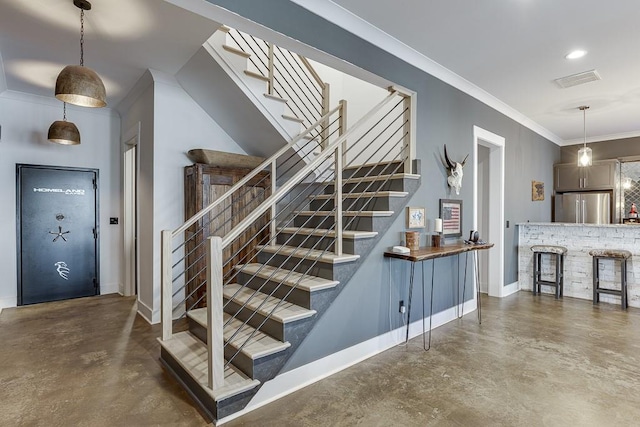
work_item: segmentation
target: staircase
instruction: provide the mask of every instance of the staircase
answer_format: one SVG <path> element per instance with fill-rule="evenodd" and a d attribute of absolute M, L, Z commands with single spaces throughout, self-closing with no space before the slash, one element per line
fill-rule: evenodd
<path fill-rule="evenodd" d="M 265 157 L 269 156 L 329 111 L 329 85 L 322 81 L 309 62 L 303 57 L 239 31 L 221 26 L 205 43 L 176 76 L 183 87 L 198 104 L 213 117 L 236 142 L 248 152 Z"/>
<path fill-rule="evenodd" d="M 162 232 L 162 316 L 161 361 L 212 420 L 218 420 L 243 409 L 265 382 L 276 377 L 289 359 L 350 279 L 382 235 L 403 211 L 408 199 L 420 186 L 420 176 L 414 173 L 412 149 L 411 98 L 391 89 L 389 95 L 348 130 L 345 125 L 345 102 L 315 118 L 305 116 L 300 122 L 309 123 L 305 129 L 213 203 L 176 230 Z M 271 189 L 262 200 L 247 201 L 247 185 L 268 179 Z"/>

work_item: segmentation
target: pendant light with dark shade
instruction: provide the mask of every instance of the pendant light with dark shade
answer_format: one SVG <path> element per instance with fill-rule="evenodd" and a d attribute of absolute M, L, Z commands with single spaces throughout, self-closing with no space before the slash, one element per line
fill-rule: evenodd
<path fill-rule="evenodd" d="M 577 162 L 579 167 L 587 167 L 592 165 L 592 149 L 586 146 L 586 110 L 590 108 L 589 106 L 580 106 L 579 108 L 583 113 L 583 124 L 584 138 L 583 147 L 579 149 L 578 154 L 578 158 Z"/>
<path fill-rule="evenodd" d="M 69 65 L 64 68 L 57 77 L 55 89 L 55 96 L 61 101 L 75 105 L 86 107 L 102 107 L 106 106 L 106 91 L 103 82 L 96 72 L 89 68 L 84 66 L 84 10 L 91 10 L 91 3 L 86 0 L 73 0 L 74 5 L 81 10 L 80 19 L 81 27 L 80 50 L 80 65 Z"/>
<path fill-rule="evenodd" d="M 75 124 L 66 120 L 66 103 L 64 103 L 64 108 L 63 121 L 55 121 L 50 127 L 48 131 L 48 140 L 54 143 L 65 145 L 77 145 L 81 144 L 79 131 Z"/>

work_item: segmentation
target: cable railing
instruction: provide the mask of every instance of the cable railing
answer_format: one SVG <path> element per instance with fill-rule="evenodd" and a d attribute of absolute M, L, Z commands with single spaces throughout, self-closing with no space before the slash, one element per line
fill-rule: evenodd
<path fill-rule="evenodd" d="M 267 79 L 268 87 L 268 94 L 287 100 L 287 107 L 291 116 L 301 120 L 303 127 L 307 128 L 319 118 L 329 112 L 329 84 L 323 81 L 310 62 L 302 56 L 248 34 L 232 29 L 228 29 L 228 43 L 233 47 L 249 54 L 249 70 L 262 76 Z"/>
<path fill-rule="evenodd" d="M 268 321 L 326 254 L 343 255 L 343 231 L 349 229 L 357 218 L 348 211 L 371 203 L 394 173 L 405 169 L 412 159 L 410 111 L 411 99 L 394 91 L 347 131 L 345 124 L 343 103 L 320 117 L 297 137 L 175 231 L 162 231 L 162 340 L 169 340 L 173 333 L 173 320 L 182 316 L 189 310 L 206 305 L 209 367 L 209 387 L 215 391 L 224 385 L 223 370 L 255 339 L 255 335 Z M 343 191 L 343 171 L 346 167 L 359 179 L 378 175 L 381 171 L 362 167 L 375 162 L 385 162 L 385 179 L 354 184 L 349 191 Z M 223 303 L 223 289 L 237 282 L 243 282 L 233 295 L 226 295 L 227 303 Z M 230 306 L 229 302 L 242 291 L 245 301 L 236 308 Z M 250 322 L 255 329 L 249 334 L 241 333 Z M 323 150 L 309 149 L 305 146 L 319 143 Z M 234 320 L 241 325 L 227 332 Z M 250 271 L 247 266 L 260 265 L 257 271 Z M 226 345 L 223 339 L 223 329 L 228 336 Z M 241 311 L 251 310 L 248 315 L 240 316 Z M 271 297 L 277 297 L 279 302 L 273 305 Z M 314 140 L 308 139 L 310 135 L 317 135 Z M 229 317 L 224 321 L 223 312 Z"/>

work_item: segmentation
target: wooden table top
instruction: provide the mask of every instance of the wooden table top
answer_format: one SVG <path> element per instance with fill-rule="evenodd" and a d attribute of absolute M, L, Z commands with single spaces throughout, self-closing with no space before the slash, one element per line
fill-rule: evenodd
<path fill-rule="evenodd" d="M 489 249 L 495 245 L 493 243 L 477 244 L 463 244 L 451 244 L 438 247 L 422 247 L 417 250 L 413 250 L 405 254 L 388 251 L 383 252 L 385 257 L 401 259 L 413 262 L 417 262 L 426 260 L 455 255 L 469 251 Z"/>

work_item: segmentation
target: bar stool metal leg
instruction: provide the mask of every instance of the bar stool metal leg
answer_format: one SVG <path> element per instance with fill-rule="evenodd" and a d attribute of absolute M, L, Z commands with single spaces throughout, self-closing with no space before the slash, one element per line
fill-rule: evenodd
<path fill-rule="evenodd" d="M 561 276 L 560 283 L 560 296 L 563 297 L 564 283 L 564 255 L 560 255 L 560 259 L 561 265 L 560 272 Z"/>
<path fill-rule="evenodd" d="M 537 295 L 536 294 L 538 275 L 539 264 L 538 259 L 538 253 L 534 253 L 533 256 L 533 260 L 534 264 L 533 269 L 533 284 L 532 291 L 533 295 Z"/>
<path fill-rule="evenodd" d="M 560 259 L 561 255 L 560 254 L 556 254 L 556 270 L 555 275 L 556 273 L 555 280 L 555 298 L 559 300 L 560 294 L 560 281 L 561 277 L 560 266 Z"/>
<path fill-rule="evenodd" d="M 624 258 L 621 262 L 621 301 L 622 309 L 626 309 L 628 307 L 627 294 L 627 260 Z"/>
<path fill-rule="evenodd" d="M 599 262 L 598 258 L 594 256 L 593 259 L 593 304 L 598 304 L 599 302 L 599 295 L 598 291 L 599 283 Z"/>

